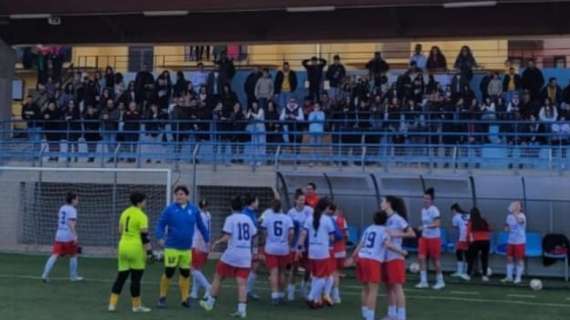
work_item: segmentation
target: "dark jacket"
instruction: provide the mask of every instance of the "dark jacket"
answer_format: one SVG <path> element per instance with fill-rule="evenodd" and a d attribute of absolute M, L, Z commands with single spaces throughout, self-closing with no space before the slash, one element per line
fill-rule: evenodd
<path fill-rule="evenodd" d="M 247 77 L 244 84 L 244 91 L 249 101 L 250 100 L 255 100 L 255 89 L 257 81 L 261 78 L 262 74 L 261 72 L 251 72 Z"/>
<path fill-rule="evenodd" d="M 570 104 L 570 85 L 568 85 L 562 92 L 562 102 L 567 103 L 565 104 Z"/>
<path fill-rule="evenodd" d="M 74 108 L 73 110 L 66 109 L 63 113 L 63 117 L 65 121 L 65 125 L 66 131 L 65 135 L 62 138 L 69 141 L 77 141 L 81 137 L 82 133 L 81 115 L 78 108 Z"/>
<path fill-rule="evenodd" d="M 83 118 L 84 122 L 83 124 L 84 128 L 84 137 L 86 141 L 97 141 L 101 140 L 101 137 L 99 131 L 101 123 L 98 121 L 100 116 L 96 111 L 92 114 L 86 113 Z"/>
<path fill-rule="evenodd" d="M 327 65 L 327 61 L 325 59 L 319 58 L 316 64 L 309 64 L 310 60 L 309 59 L 305 59 L 302 63 L 307 72 L 307 78 L 310 83 L 319 83 L 322 79 L 324 67 Z"/>
<path fill-rule="evenodd" d="M 145 125 L 145 130 L 146 134 L 156 138 L 160 133 L 163 127 L 165 122 L 168 118 L 168 114 L 160 109 L 155 113 L 149 109 L 149 111 L 145 119 L 146 120 Z"/>
<path fill-rule="evenodd" d="M 444 55 L 440 55 L 433 58 L 428 57 L 426 65 L 426 69 L 431 72 L 438 71 L 443 71 L 447 70 L 447 61 Z"/>
<path fill-rule="evenodd" d="M 147 71 L 141 71 L 136 74 L 135 81 L 135 86 L 136 100 L 139 104 L 143 101 L 149 99 L 153 91 L 154 87 L 155 80 L 153 74 Z"/>
<path fill-rule="evenodd" d="M 342 81 L 346 76 L 346 70 L 343 64 L 333 64 L 328 67 L 328 69 L 326 73 L 326 78 L 330 83 L 330 87 L 336 88 L 340 85 Z"/>
<path fill-rule="evenodd" d="M 44 128 L 46 139 L 49 141 L 55 141 L 61 139 L 61 130 L 63 129 L 62 116 L 61 112 L 57 109 L 54 110 L 46 109 L 42 115 L 43 120 L 45 121 L 43 126 Z"/>
<path fill-rule="evenodd" d="M 556 104 L 559 104 L 562 100 L 562 91 L 561 87 L 557 85 L 556 88 L 556 92 L 555 97 L 556 95 L 555 101 L 552 101 Z M 548 85 L 546 85 L 542 90 L 540 96 L 542 99 L 543 102 L 548 96 Z"/>
<path fill-rule="evenodd" d="M 282 92 L 282 87 L 284 79 L 284 74 L 282 70 L 278 71 L 275 78 L 274 89 L 275 94 L 278 94 Z M 297 80 L 296 72 L 292 70 L 289 70 L 289 84 L 292 92 L 296 91 L 298 83 Z"/>
<path fill-rule="evenodd" d="M 103 131 L 117 131 L 118 129 L 118 125 L 120 118 L 120 111 L 116 108 L 108 109 L 110 108 L 105 108 L 101 111 L 100 116 Z"/>
<path fill-rule="evenodd" d="M 37 121 L 42 119 L 42 116 L 41 111 L 37 104 L 33 103 L 28 103 L 23 105 L 21 115 L 22 119 L 27 121 L 27 127 L 29 128 L 33 128 L 40 127 L 42 123 Z"/>
<path fill-rule="evenodd" d="M 366 65 L 367 70 L 369 71 L 372 76 L 372 77 L 377 78 L 388 71 L 390 68 L 387 62 L 382 58 L 377 58 L 370 60 Z"/>
<path fill-rule="evenodd" d="M 521 81 L 522 79 L 522 89 L 529 90 L 534 99 L 537 95 L 543 86 L 544 86 L 545 82 L 543 74 L 541 70 L 537 68 L 532 69 L 528 68 L 523 71 Z"/>
<path fill-rule="evenodd" d="M 217 95 L 221 95 L 223 91 L 224 80 L 220 72 L 218 75 L 217 79 L 212 71 L 208 76 L 206 84 L 206 91 L 208 96 L 214 96 L 215 94 L 214 86 L 217 86 Z"/>
<path fill-rule="evenodd" d="M 125 141 L 139 141 L 139 133 L 141 126 L 141 122 L 140 124 L 141 117 L 138 111 L 132 112 L 128 110 L 123 114 L 124 126 L 123 128 L 124 134 L 123 136 Z"/>
<path fill-rule="evenodd" d="M 520 75 L 516 74 L 514 76 L 515 90 L 517 90 L 517 91 L 522 89 L 522 80 Z M 503 82 L 503 92 L 507 92 L 508 90 L 508 86 L 511 79 L 510 73 L 509 75 L 508 73 L 504 75 Z"/>
<path fill-rule="evenodd" d="M 215 62 L 218 66 L 218 68 L 220 75 L 224 82 L 231 82 L 236 72 L 234 64 L 232 60 L 227 58 L 224 58 L 219 60 Z"/>

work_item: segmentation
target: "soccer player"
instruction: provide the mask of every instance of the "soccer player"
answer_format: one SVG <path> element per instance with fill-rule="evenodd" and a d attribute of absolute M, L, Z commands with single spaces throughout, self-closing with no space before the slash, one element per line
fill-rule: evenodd
<path fill-rule="evenodd" d="M 406 273 L 405 260 L 401 255 L 391 251 L 387 251 L 386 260 L 383 265 L 382 273 L 383 281 L 386 285 L 388 300 L 388 312 L 387 319 L 406 320 L 406 299 L 404 294 L 403 287 L 406 281 Z M 402 238 L 412 238 L 416 237 L 414 230 L 409 225 L 407 221 L 407 210 L 404 202 L 401 198 L 393 196 L 386 196 L 381 203 L 381 209 L 387 213 L 388 217 L 386 227 L 396 248 L 402 249 Z"/>
<path fill-rule="evenodd" d="M 305 187 L 304 191 L 305 195 L 306 204 L 312 208 L 315 208 L 317 204 L 320 199 L 316 191 L 317 189 L 316 184 L 312 182 L 309 182 Z"/>
<path fill-rule="evenodd" d="M 516 275 L 514 281 L 515 285 L 522 282 L 522 277 L 524 270 L 525 247 L 526 243 L 526 219 L 525 215 L 522 211 L 522 206 L 520 201 L 516 201 L 511 203 L 508 209 L 510 213 L 508 215 L 506 221 L 505 229 L 508 233 L 507 260 L 506 278 L 501 281 L 506 282 L 513 282 L 513 274 L 516 268 Z"/>
<path fill-rule="evenodd" d="M 240 318 L 246 318 L 247 310 L 247 291 L 246 284 L 252 263 L 252 243 L 254 238 L 257 234 L 257 228 L 252 219 L 242 212 L 243 205 L 241 197 L 237 196 L 231 200 L 231 208 L 233 212 L 224 222 L 223 231 L 224 235 L 212 244 L 214 249 L 220 243 L 228 242 L 227 248 L 221 257 L 216 267 L 216 271 L 208 297 L 199 304 L 207 311 L 213 310 L 219 293 L 222 281 L 226 278 L 235 278 L 238 286 L 238 307 L 236 312 L 230 316 Z"/>
<path fill-rule="evenodd" d="M 341 304 L 340 289 L 340 274 L 343 270 L 346 258 L 346 243 L 348 239 L 348 224 L 344 216 L 342 209 L 337 208 L 335 204 L 333 211 L 334 211 L 333 218 L 336 226 L 341 235 L 341 238 L 333 243 L 333 258 L 334 268 L 333 277 L 334 283 L 330 295 L 334 304 Z"/>
<path fill-rule="evenodd" d="M 160 294 L 158 304 L 158 308 L 165 308 L 167 294 L 169 290 L 171 280 L 177 268 L 179 269 L 179 285 L 181 300 L 181 305 L 186 308 L 190 307 L 189 291 L 190 289 L 190 269 L 192 257 L 191 251 L 192 247 L 195 228 L 197 227 L 205 242 L 209 242 L 209 233 L 201 217 L 199 209 L 189 202 L 189 189 L 185 186 L 181 185 L 176 187 L 174 191 L 175 199 L 175 203 L 167 206 L 162 212 L 156 227 L 155 233 L 160 245 L 164 248 L 164 262 L 165 268 L 160 283 Z"/>
<path fill-rule="evenodd" d="M 123 287 L 130 274 L 131 280 L 132 311 L 137 313 L 142 312 L 146 313 L 152 310 L 142 305 L 141 300 L 141 283 L 146 264 L 147 257 L 152 257 L 151 247 L 148 232 L 148 219 L 143 210 L 146 204 L 146 196 L 141 193 L 135 192 L 130 195 L 131 206 L 124 211 L 121 215 L 119 223 L 119 230 L 121 237 L 118 248 L 118 272 L 117 277 L 113 285 L 108 307 L 108 311 L 114 312 Z"/>
<path fill-rule="evenodd" d="M 203 268 L 207 262 L 209 251 L 209 244 L 204 239 L 196 228 L 194 235 L 192 253 L 191 271 L 193 280 L 190 298 L 197 299 L 199 290 L 201 287 L 205 289 L 206 296 L 210 288 L 210 284 L 202 271 Z M 199 207 L 202 220 L 207 229 L 207 230 L 210 239 L 211 237 L 211 215 L 208 211 L 208 203 L 206 199 L 202 199 L 199 203 Z"/>
<path fill-rule="evenodd" d="M 404 257 L 407 255 L 407 252 L 391 242 L 385 226 L 388 219 L 388 214 L 384 211 L 379 211 L 374 214 L 374 224 L 368 227 L 364 232 L 360 242 L 353 254 L 353 258 L 356 262 L 356 272 L 357 278 L 363 286 L 361 297 L 361 307 L 362 317 L 366 320 L 374 320 L 378 289 L 382 279 L 382 265 L 389 250 Z"/>
<path fill-rule="evenodd" d="M 70 281 L 83 281 L 82 277 L 78 275 L 78 255 L 80 250 L 78 244 L 78 237 L 76 229 L 77 219 L 77 207 L 79 203 L 79 197 L 77 193 L 73 192 L 67 192 L 65 199 L 66 204 L 61 207 L 58 212 L 58 225 L 54 243 L 52 249 L 52 253 L 45 265 L 43 273 L 41 277 L 43 282 L 48 282 L 48 278 L 49 274 L 59 257 L 70 256 L 69 271 Z"/>
<path fill-rule="evenodd" d="M 418 228 L 422 233 L 421 237 L 419 241 L 418 259 L 420 263 L 420 283 L 416 284 L 416 288 L 429 288 L 427 269 L 427 259 L 431 258 L 434 264 L 436 273 L 436 282 L 432 288 L 436 290 L 444 289 L 445 285 L 441 268 L 441 234 L 440 227 L 441 223 L 439 209 L 433 204 L 434 198 L 434 188 L 429 188 L 424 193 L 423 201 L 424 203 L 424 207 L 421 212 L 422 225 Z"/>
<path fill-rule="evenodd" d="M 456 243 L 456 247 L 457 269 L 455 273 L 451 274 L 452 277 L 460 277 L 467 272 L 467 254 L 469 247 L 469 243 L 467 237 L 467 228 L 469 221 L 470 216 L 469 213 L 462 209 L 458 203 L 454 203 L 450 209 L 453 214 L 452 222 L 452 226 L 457 229 L 458 239 Z"/>
<path fill-rule="evenodd" d="M 253 245 L 253 249 L 252 266 L 251 266 L 247 281 L 247 296 L 253 300 L 259 300 L 259 295 L 254 292 L 254 288 L 255 282 L 257 278 L 257 270 L 259 267 L 259 263 L 260 257 L 262 253 L 258 252 L 258 244 L 254 241 Z M 259 222 L 257 218 L 257 214 L 259 207 L 259 199 L 255 196 L 251 194 L 246 194 L 242 196 L 243 206 L 244 206 L 243 213 L 250 218 L 256 227 L 259 227 Z"/>
<path fill-rule="evenodd" d="M 265 255 L 265 261 L 270 274 L 271 298 L 273 304 L 279 304 L 285 296 L 285 287 L 286 283 L 285 276 L 285 272 L 287 267 L 291 262 L 290 248 L 289 244 L 294 235 L 294 227 L 292 219 L 281 211 L 281 203 L 279 199 L 274 199 L 271 204 L 271 208 L 264 212 L 261 227 L 264 232 L 265 238 L 265 245 L 264 249 Z"/>
<path fill-rule="evenodd" d="M 296 246 L 303 227 L 307 219 L 313 215 L 313 208 L 305 204 L 306 200 L 305 196 L 302 191 L 297 191 L 295 195 L 295 206 L 288 211 L 288 216 L 292 218 L 294 225 L 294 236 L 291 245 L 296 251 Z M 309 267 L 306 252 L 304 252 L 300 259 L 296 259 L 292 262 L 288 282 L 287 294 L 288 301 L 293 301 L 295 294 L 295 277 L 300 266 L 304 267 L 305 271 L 304 281 L 302 284 L 300 289 L 304 292 L 305 291 L 310 274 L 308 271 Z"/>
<path fill-rule="evenodd" d="M 323 301 L 322 299 L 327 279 L 332 275 L 330 259 L 330 245 L 334 240 L 334 236 L 336 228 L 332 219 L 328 216 L 331 211 L 332 203 L 326 197 L 319 200 L 313 212 L 313 216 L 308 218 L 305 222 L 304 228 L 298 240 L 297 247 L 298 250 L 296 254 L 298 259 L 303 254 L 303 250 L 305 246 L 305 240 L 308 239 L 308 257 L 310 261 L 311 278 L 311 289 L 306 300 L 309 307 L 313 309 L 323 307 Z"/>

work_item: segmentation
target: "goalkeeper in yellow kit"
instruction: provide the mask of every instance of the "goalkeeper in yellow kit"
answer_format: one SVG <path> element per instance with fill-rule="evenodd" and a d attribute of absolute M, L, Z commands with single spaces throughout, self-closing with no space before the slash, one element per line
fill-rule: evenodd
<path fill-rule="evenodd" d="M 131 206 L 124 211 L 121 215 L 119 223 L 119 230 L 121 237 L 118 248 L 118 275 L 113 285 L 108 308 L 109 311 L 115 311 L 118 300 L 123 287 L 130 274 L 131 277 L 131 285 L 130 289 L 132 298 L 132 312 L 149 312 L 152 310 L 143 306 L 141 302 L 141 283 L 146 264 L 147 257 L 152 258 L 152 254 L 150 242 L 148 235 L 148 219 L 143 210 L 146 204 L 146 196 L 141 193 L 135 192 L 130 195 Z"/>

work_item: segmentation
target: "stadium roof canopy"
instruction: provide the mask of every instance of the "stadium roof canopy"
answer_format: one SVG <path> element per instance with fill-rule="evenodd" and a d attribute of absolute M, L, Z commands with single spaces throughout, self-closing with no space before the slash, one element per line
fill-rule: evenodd
<path fill-rule="evenodd" d="M 570 12 L 570 1 L 530 0 L 282 0 L 100 0 L 93 1 L 60 0 L 0 0 L 0 38 L 11 44 L 56 43 L 170 43 L 239 41 L 244 42 L 256 42 L 393 39 L 547 35 L 557 35 L 570 33 L 570 25 L 567 21 L 566 13 Z"/>

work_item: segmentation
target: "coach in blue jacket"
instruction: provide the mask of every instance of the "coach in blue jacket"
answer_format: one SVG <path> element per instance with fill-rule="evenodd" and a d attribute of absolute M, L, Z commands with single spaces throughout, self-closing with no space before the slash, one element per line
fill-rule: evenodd
<path fill-rule="evenodd" d="M 186 308 L 190 308 L 189 291 L 190 283 L 189 278 L 190 274 L 192 241 L 196 226 L 206 242 L 209 242 L 209 234 L 206 227 L 203 222 L 198 208 L 189 202 L 189 189 L 185 186 L 177 186 L 174 191 L 176 201 L 165 208 L 160 217 L 155 232 L 160 245 L 164 247 L 164 259 L 165 269 L 160 282 L 160 295 L 157 307 L 162 308 L 166 307 L 166 297 L 170 286 L 170 282 L 178 266 L 180 271 L 179 284 L 181 299 L 181 305 Z"/>

